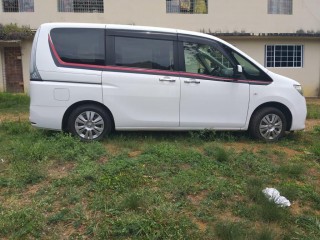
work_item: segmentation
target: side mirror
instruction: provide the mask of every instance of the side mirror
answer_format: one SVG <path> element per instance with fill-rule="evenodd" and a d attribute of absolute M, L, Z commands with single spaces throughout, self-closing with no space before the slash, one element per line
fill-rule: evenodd
<path fill-rule="evenodd" d="M 240 78 L 242 74 L 243 70 L 243 69 L 241 65 L 238 65 L 234 67 L 234 77 L 236 78 Z"/>
<path fill-rule="evenodd" d="M 243 69 L 241 65 L 237 65 L 237 73 L 242 73 L 243 71 Z"/>

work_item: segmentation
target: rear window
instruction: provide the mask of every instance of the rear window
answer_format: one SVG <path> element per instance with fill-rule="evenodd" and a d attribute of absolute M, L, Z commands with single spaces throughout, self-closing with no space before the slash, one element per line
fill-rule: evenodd
<path fill-rule="evenodd" d="M 54 46 L 59 56 L 64 62 L 73 63 L 77 63 L 95 65 L 105 65 L 105 38 L 104 29 L 98 29 L 76 28 L 57 28 L 51 30 L 51 38 Z"/>
<path fill-rule="evenodd" d="M 166 40 L 150 39 L 137 38 L 127 37 L 115 37 L 115 65 L 120 66 L 125 66 L 130 67 L 151 69 L 168 70 L 174 70 L 173 47 L 173 41 Z"/>

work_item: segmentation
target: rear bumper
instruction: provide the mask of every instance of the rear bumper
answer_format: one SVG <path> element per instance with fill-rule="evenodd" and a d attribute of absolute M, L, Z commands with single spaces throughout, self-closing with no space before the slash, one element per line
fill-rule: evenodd
<path fill-rule="evenodd" d="M 32 106 L 31 104 L 30 109 L 30 115 L 29 119 L 33 127 L 42 128 L 56 130 L 62 130 L 62 122 L 63 116 L 67 108 L 63 107 L 58 107 L 38 106 Z"/>

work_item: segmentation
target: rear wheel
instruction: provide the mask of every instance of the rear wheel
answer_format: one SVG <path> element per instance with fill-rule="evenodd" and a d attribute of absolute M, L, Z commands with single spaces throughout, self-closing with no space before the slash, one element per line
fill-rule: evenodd
<path fill-rule="evenodd" d="M 92 104 L 83 105 L 76 108 L 70 115 L 68 122 L 68 130 L 74 135 L 85 141 L 100 140 L 108 133 L 111 131 L 112 128 L 110 116 L 100 107 Z"/>
<path fill-rule="evenodd" d="M 267 107 L 259 110 L 255 113 L 251 120 L 249 128 L 250 133 L 253 137 L 270 142 L 272 142 L 276 141 L 283 136 L 286 130 L 287 124 L 285 116 L 279 109 L 272 107 Z"/>

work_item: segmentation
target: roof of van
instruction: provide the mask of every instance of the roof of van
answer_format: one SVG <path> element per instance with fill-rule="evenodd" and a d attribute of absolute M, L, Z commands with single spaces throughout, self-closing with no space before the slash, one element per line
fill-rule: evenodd
<path fill-rule="evenodd" d="M 123 30 L 144 31 L 151 31 L 155 32 L 172 33 L 188 34 L 189 35 L 198 36 L 202 37 L 209 38 L 221 41 L 222 40 L 218 38 L 211 35 L 206 34 L 198 32 L 178 29 L 168 28 L 156 27 L 144 26 L 132 25 L 110 24 L 106 24 L 84 23 L 64 23 L 56 22 L 54 23 L 45 23 L 41 25 L 47 27 L 51 28 L 58 27 L 67 27 L 84 28 L 82 27 L 89 28 L 97 28 L 118 29 Z"/>

